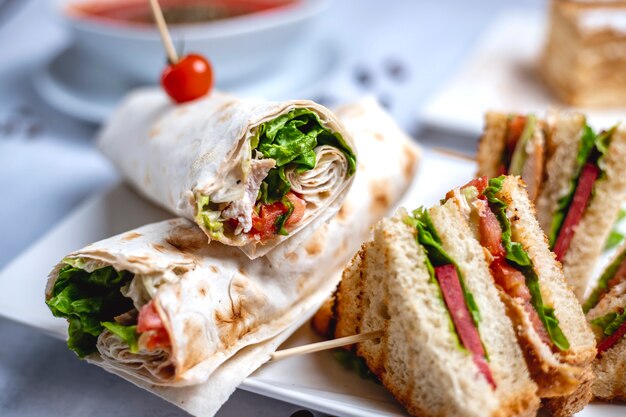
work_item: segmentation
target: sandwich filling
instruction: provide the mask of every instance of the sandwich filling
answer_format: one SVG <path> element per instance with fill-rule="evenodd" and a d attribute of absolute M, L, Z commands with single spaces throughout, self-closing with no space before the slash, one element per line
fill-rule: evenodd
<path fill-rule="evenodd" d="M 417 243 L 423 247 L 427 255 L 426 266 L 430 275 L 430 282 L 439 288 L 440 298 L 447 310 L 450 320 L 450 330 L 457 343 L 459 349 L 470 354 L 480 373 L 495 390 L 496 383 L 488 363 L 488 356 L 479 334 L 478 325 L 481 319 L 479 310 L 473 296 L 466 286 L 462 274 L 454 260 L 444 250 L 441 240 L 427 211 L 423 209 L 416 209 L 411 216 L 407 216 L 405 222 L 417 230 Z"/>
<path fill-rule="evenodd" d="M 623 249 L 613 260 L 605 270 L 599 279 L 596 286 L 586 301 L 583 305 L 583 310 L 586 314 L 592 309 L 599 305 L 606 297 L 608 301 L 612 297 L 623 297 L 626 292 L 626 249 Z M 623 308 L 617 308 L 610 312 L 590 321 L 595 328 L 598 342 L 597 349 L 597 353 L 598 357 L 618 343 L 626 334 L 626 310 Z"/>
<path fill-rule="evenodd" d="M 488 180 L 484 176 L 471 181 L 460 190 L 462 198 L 467 202 L 470 209 L 470 217 L 477 226 L 479 241 L 489 255 L 489 267 L 496 284 L 501 290 L 513 299 L 521 302 L 536 332 L 544 343 L 554 350 L 569 350 L 569 343 L 559 326 L 559 322 L 554 313 L 554 309 L 544 304 L 537 275 L 534 270 L 532 262 L 522 244 L 513 240 L 511 224 L 507 213 L 508 205 L 495 195 L 502 189 L 505 176 Z M 454 197 L 454 192 L 450 192 L 446 198 Z"/>
<path fill-rule="evenodd" d="M 327 171 L 332 163 L 347 165 L 346 177 L 352 176 L 356 170 L 356 156 L 341 135 L 324 126 L 317 114 L 306 108 L 296 108 L 260 125 L 244 151 L 249 154 L 249 159 L 242 168 L 242 172 L 234 173 L 225 186 L 210 195 L 196 194 L 196 222 L 214 239 L 220 239 L 223 235 L 262 242 L 277 235 L 288 235 L 305 217 L 308 205 L 315 205 L 320 193 L 331 192 L 338 179 L 321 178 L 317 170 Z"/>
<path fill-rule="evenodd" d="M 600 357 L 608 350 L 617 344 L 626 334 L 626 310 L 622 308 L 609 313 L 601 317 L 591 320 L 591 324 L 599 330 L 600 334 L 599 342 L 597 345 L 597 356 Z"/>
<path fill-rule="evenodd" d="M 615 257 L 600 277 L 596 286 L 586 301 L 583 305 L 583 310 L 586 314 L 601 301 L 606 294 L 619 285 L 626 282 L 626 249 L 625 249 Z"/>
<path fill-rule="evenodd" d="M 575 170 L 567 192 L 558 200 L 558 204 L 553 216 L 552 223 L 548 235 L 551 248 L 559 261 L 563 260 L 569 248 L 577 226 L 580 222 L 593 193 L 594 186 L 597 180 L 603 178 L 602 166 L 611 138 L 613 129 L 596 135 L 589 126 L 585 125 L 579 144 Z"/>
<path fill-rule="evenodd" d="M 510 115 L 507 121 L 507 125 L 504 151 L 501 157 L 501 163 L 499 171 L 500 175 L 522 175 L 524 164 L 529 155 L 527 151 L 527 147 L 535 130 L 536 122 L 536 117 L 533 115 L 526 116 L 518 115 Z"/>
<path fill-rule="evenodd" d="M 81 358 L 97 351 L 98 338 L 104 333 L 111 333 L 127 344 L 131 353 L 141 353 L 169 351 L 171 344 L 169 335 L 155 307 L 154 302 L 138 294 L 137 285 L 132 285 L 135 276 L 127 271 L 117 271 L 110 265 L 90 271 L 84 270 L 82 261 L 78 259 L 66 259 L 58 274 L 58 278 L 54 284 L 51 296 L 46 302 L 54 316 L 66 318 L 68 322 L 68 347 Z"/>

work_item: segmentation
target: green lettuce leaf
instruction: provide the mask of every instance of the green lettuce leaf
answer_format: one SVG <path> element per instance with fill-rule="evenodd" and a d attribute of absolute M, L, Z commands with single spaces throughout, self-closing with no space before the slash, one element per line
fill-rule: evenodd
<path fill-rule="evenodd" d="M 111 320 L 116 316 L 133 309 L 133 301 L 123 296 L 121 292 L 121 287 L 131 280 L 133 276 L 129 271 L 117 271 L 110 266 L 88 272 L 79 267 L 73 266 L 76 262 L 72 260 L 64 265 L 59 272 L 58 278 L 54 285 L 51 298 L 46 303 L 54 316 L 66 318 L 69 322 L 68 333 L 68 347 L 73 350 L 82 358 L 96 350 L 95 346 L 97 337 L 104 329 L 102 322 Z"/>
<path fill-rule="evenodd" d="M 119 338 L 127 343 L 132 353 L 137 353 L 139 350 L 138 346 L 138 342 L 139 336 L 137 332 L 137 325 L 126 326 L 115 322 L 102 322 L 101 325 L 112 333 L 118 336 Z"/>
<path fill-rule="evenodd" d="M 525 161 L 528 156 L 526 150 L 527 143 L 529 142 L 535 132 L 536 118 L 534 115 L 528 115 L 523 131 L 515 147 L 511 160 L 510 166 L 507 172 L 511 175 L 521 175 Z"/>
<path fill-rule="evenodd" d="M 419 208 L 413 212 L 413 216 L 408 217 L 405 222 L 417 229 L 417 242 L 425 249 L 427 256 L 427 260 L 426 265 L 430 275 L 431 282 L 436 283 L 442 300 L 441 290 L 436 279 L 434 267 L 450 264 L 455 266 L 457 273 L 468 309 L 476 326 L 478 326 L 481 319 L 480 312 L 473 296 L 466 286 L 461 272 L 456 263 L 445 251 L 427 210 Z M 453 323 L 450 317 L 451 328 L 454 329 Z M 458 341 L 459 346 L 462 346 L 459 339 Z M 458 334 L 454 333 L 458 339 Z"/>
<path fill-rule="evenodd" d="M 602 295 L 606 293 L 609 290 L 608 285 L 609 281 L 614 277 L 621 264 L 626 260 L 626 250 L 615 257 L 615 258 L 608 266 L 600 277 L 593 291 L 583 305 L 583 311 L 586 313 L 597 305 Z"/>
<path fill-rule="evenodd" d="M 268 177 L 264 180 L 259 198 L 264 204 L 270 204 L 281 200 L 291 190 L 291 185 L 284 174 L 284 170 L 287 166 L 299 172 L 303 172 L 313 169 L 316 163 L 316 156 L 314 150 L 317 146 L 328 145 L 340 149 L 346 157 L 349 166 L 348 173 L 352 176 L 356 170 L 356 155 L 339 133 L 334 133 L 323 126 L 318 116 L 309 109 L 298 108 L 260 125 L 255 136 L 251 142 L 252 148 L 260 152 L 264 157 L 275 159 L 276 167 L 269 171 Z"/>
<path fill-rule="evenodd" d="M 284 197 L 291 189 L 291 184 L 285 174 L 285 167 L 283 166 L 278 168 L 275 168 L 269 171 L 267 176 L 261 184 L 260 190 L 260 194 L 256 201 L 266 204 L 271 204 L 278 201 L 281 201 Z"/>
<path fill-rule="evenodd" d="M 491 210 L 496 214 L 502 230 L 502 243 L 505 249 L 506 253 L 505 257 L 511 266 L 519 270 L 524 275 L 526 284 L 531 295 L 531 302 L 555 346 L 561 350 L 565 350 L 569 349 L 570 344 L 560 328 L 558 319 L 556 317 L 553 309 L 543 304 L 543 302 L 538 278 L 534 270 L 532 262 L 528 254 L 520 243 L 512 241 L 512 232 L 510 222 L 506 214 L 507 204 L 503 201 L 497 198 L 496 195 L 501 189 L 506 177 L 502 176 L 489 180 L 489 186 L 483 191 L 483 195 L 487 198 Z"/>
<path fill-rule="evenodd" d="M 212 208 L 209 196 L 203 195 L 198 195 L 196 198 L 196 215 L 195 219 L 197 223 L 202 224 L 208 232 L 210 237 L 217 240 L 222 237 L 224 228 L 223 223 L 219 220 L 221 212 Z"/>
<path fill-rule="evenodd" d="M 600 328 L 605 336 L 611 336 L 626 320 L 626 309 L 620 313 L 618 312 L 611 312 L 604 316 L 591 320 L 592 324 Z"/>
<path fill-rule="evenodd" d="M 287 207 L 287 211 L 281 215 L 276 218 L 275 227 L 278 234 L 285 236 L 289 234 L 285 228 L 285 223 L 290 217 L 294 210 L 294 206 L 288 198 L 284 197 L 281 201 L 284 206 Z"/>
<path fill-rule="evenodd" d="M 606 154 L 613 130 L 612 129 L 597 136 L 588 125 L 585 125 L 579 144 L 579 148 L 576 160 L 576 165 L 573 176 L 570 180 L 569 189 L 566 195 L 565 195 L 558 200 L 557 207 L 553 215 L 552 221 L 548 235 L 550 247 L 553 248 L 573 199 L 580 175 L 583 167 L 588 160 L 594 159 L 598 162 L 598 166 L 602 168 L 600 161 Z M 604 176 L 601 170 L 600 179 Z"/>
<path fill-rule="evenodd" d="M 378 379 L 374 373 L 369 369 L 364 359 L 358 356 L 352 352 L 345 349 L 336 349 L 332 352 L 334 357 L 345 369 L 357 372 L 360 378 L 365 379 L 369 379 L 377 383 L 380 383 Z"/>

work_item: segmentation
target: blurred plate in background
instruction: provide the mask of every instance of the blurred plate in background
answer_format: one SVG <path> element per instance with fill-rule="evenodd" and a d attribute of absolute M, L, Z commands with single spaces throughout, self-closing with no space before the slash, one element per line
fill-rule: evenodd
<path fill-rule="evenodd" d="M 223 8 L 232 8 L 238 5 L 266 7 L 260 11 L 203 22 L 169 25 L 175 45 L 186 52 L 194 52 L 209 57 L 214 67 L 217 83 L 232 82 L 252 76 L 257 72 L 271 68 L 284 62 L 286 54 L 297 47 L 315 21 L 330 4 L 330 0 L 195 0 L 175 1 L 162 0 L 167 19 L 174 20 L 179 13 L 167 13 L 166 7 L 169 3 L 178 4 L 202 5 L 216 9 L 219 4 Z M 105 7 L 121 9 L 141 6 L 150 14 L 148 0 L 61 0 L 55 13 L 69 30 L 75 42 L 75 47 L 86 57 L 112 69 L 127 78 L 144 83 L 158 80 L 166 59 L 160 36 L 154 25 L 148 23 L 138 24 L 123 18 L 111 19 L 81 11 Z M 300 64 L 308 64 L 315 56 L 311 56 Z M 187 14 L 196 15 L 201 12 L 194 9 Z M 272 3 L 281 6 L 269 8 Z"/>
<path fill-rule="evenodd" d="M 75 46 L 70 46 L 55 57 L 36 73 L 34 81 L 35 87 L 40 96 L 51 106 L 64 113 L 84 121 L 95 123 L 102 123 L 118 104 L 120 99 L 131 89 L 147 83 L 140 83 L 111 68 L 102 66 L 82 54 L 80 49 Z M 267 71 L 260 71 L 244 80 L 229 82 L 217 81 L 217 87 L 242 96 L 254 96 L 277 100 L 289 98 L 295 90 L 302 98 L 316 91 L 325 78 L 329 77 L 338 64 L 340 58 L 336 46 L 330 42 L 314 39 L 289 52 Z M 316 56 L 312 61 L 309 56 Z"/>

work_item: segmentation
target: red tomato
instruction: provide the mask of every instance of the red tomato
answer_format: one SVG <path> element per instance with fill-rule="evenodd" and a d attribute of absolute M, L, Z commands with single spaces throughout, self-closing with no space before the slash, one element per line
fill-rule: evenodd
<path fill-rule="evenodd" d="M 490 268 L 495 281 L 502 289 L 506 293 L 511 297 L 520 299 L 524 303 L 524 308 L 528 314 L 533 327 L 543 342 L 548 346 L 552 346 L 552 342 L 544 326 L 531 302 L 532 298 L 528 288 L 526 284 L 524 275 L 518 270 L 510 266 L 504 258 L 497 258 L 491 263 Z"/>
<path fill-rule="evenodd" d="M 557 260 L 561 261 L 564 257 L 568 250 L 574 235 L 576 227 L 582 218 L 582 217 L 592 193 L 593 186 L 600 173 L 599 169 L 595 164 L 588 163 L 583 167 L 573 199 L 554 246 L 553 250 L 556 256 Z"/>
<path fill-rule="evenodd" d="M 261 239 L 265 239 L 276 234 L 276 229 L 275 224 L 278 217 L 286 212 L 287 209 L 282 202 L 276 202 L 276 203 L 260 206 L 259 214 L 253 213 L 252 218 L 252 228 L 250 233 L 254 235 L 258 235 Z"/>
<path fill-rule="evenodd" d="M 488 185 L 489 180 L 487 176 L 483 176 L 474 179 L 470 181 L 464 186 L 461 188 L 465 188 L 471 186 L 472 186 L 476 187 L 479 193 L 481 193 L 487 188 L 489 184 Z"/>
<path fill-rule="evenodd" d="M 508 171 L 506 166 L 504 164 L 500 164 L 497 171 L 498 172 L 498 176 L 505 175 L 506 175 Z"/>
<path fill-rule="evenodd" d="M 488 180 L 489 180 L 487 176 L 478 177 L 473 179 L 461 187 L 459 189 L 464 189 L 468 187 L 472 186 L 476 187 L 479 194 L 481 194 L 484 190 L 484 189 L 488 187 Z M 452 198 L 454 195 L 453 189 L 446 194 L 446 199 Z"/>
<path fill-rule="evenodd" d="M 159 315 L 152 300 L 142 307 L 138 315 L 137 332 L 142 333 L 149 332 L 149 337 L 146 343 L 147 350 L 153 350 L 160 347 L 168 347 L 171 345 L 169 336 Z"/>
<path fill-rule="evenodd" d="M 154 305 L 153 299 L 151 301 L 143 306 L 140 311 L 138 317 L 137 332 L 142 333 L 151 330 L 156 330 L 160 329 L 164 327 L 161 319 Z"/>
<path fill-rule="evenodd" d="M 163 328 L 162 330 L 155 331 L 151 333 L 149 338 L 147 342 L 146 341 L 146 346 L 149 351 L 152 351 L 158 348 L 166 348 L 171 346 L 171 343 L 169 339 L 169 336 Z"/>
<path fill-rule="evenodd" d="M 204 57 L 196 54 L 189 54 L 181 59 L 175 64 L 167 66 L 163 72 L 161 78 L 161 83 L 164 89 L 173 100 L 179 103 L 190 101 L 201 97 L 209 93 L 213 85 L 213 73 L 211 65 Z"/>
<path fill-rule="evenodd" d="M 600 357 L 605 352 L 612 347 L 618 342 L 626 335 L 626 322 L 623 322 L 613 334 L 607 337 L 597 345 L 597 356 Z"/>
<path fill-rule="evenodd" d="M 258 214 L 253 211 L 252 218 L 252 226 L 250 234 L 258 236 L 263 240 L 276 234 L 277 232 L 275 223 L 279 217 L 288 211 L 287 206 L 280 201 L 275 203 L 261 206 Z M 302 219 L 306 206 L 306 202 L 300 198 L 293 192 L 289 192 L 286 196 L 288 200 L 292 203 L 294 207 L 293 211 L 285 223 L 286 226 L 295 224 Z"/>
<path fill-rule="evenodd" d="M 483 247 L 487 248 L 494 257 L 502 257 L 506 255 L 505 249 L 502 245 L 502 230 L 497 218 L 485 201 L 479 209 L 479 224 L 480 242 Z"/>
<path fill-rule="evenodd" d="M 515 150 L 517 143 L 523 132 L 527 120 L 526 116 L 516 115 L 509 121 L 508 128 L 506 138 L 506 148 L 507 154 L 510 158 L 513 154 Z"/>
<path fill-rule="evenodd" d="M 518 270 L 510 266 L 504 258 L 497 258 L 490 266 L 496 283 L 508 294 L 512 297 L 521 299 L 526 302 L 531 300 L 531 296 L 527 286 L 526 285 L 524 275 Z"/>
<path fill-rule="evenodd" d="M 293 211 L 285 223 L 286 227 L 297 223 L 303 218 L 306 206 L 306 202 L 302 199 L 298 197 L 295 193 L 289 192 L 286 196 L 293 205 L 294 207 Z"/>

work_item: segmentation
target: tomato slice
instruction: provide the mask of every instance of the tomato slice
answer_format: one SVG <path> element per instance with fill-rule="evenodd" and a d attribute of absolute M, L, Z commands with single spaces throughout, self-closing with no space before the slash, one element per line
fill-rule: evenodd
<path fill-rule="evenodd" d="M 258 214 L 253 213 L 252 218 L 252 228 L 249 233 L 253 235 L 258 236 L 262 239 L 268 238 L 276 234 L 276 228 L 275 224 L 278 217 L 286 212 L 287 208 L 280 201 L 275 203 L 261 206 Z"/>
<path fill-rule="evenodd" d="M 497 218 L 486 202 L 481 205 L 478 212 L 479 218 L 479 225 L 480 241 L 481 245 L 489 250 L 494 257 L 498 256 L 503 257 L 507 254 L 502 244 L 502 229 Z"/>
<path fill-rule="evenodd" d="M 626 335 L 626 322 L 623 322 L 614 333 L 606 338 L 598 344 L 597 349 L 597 356 L 599 357 L 605 352 L 611 348 L 620 341 L 620 339 Z"/>
<path fill-rule="evenodd" d="M 506 252 L 502 244 L 502 230 L 497 218 L 487 204 L 483 204 L 479 210 L 479 224 L 480 242 L 482 246 L 488 249 L 494 258 L 490 265 L 490 269 L 497 285 L 501 287 L 503 291 L 511 297 L 520 299 L 524 303 L 524 308 L 527 312 L 534 328 L 543 342 L 552 347 L 552 342 L 532 303 L 532 297 L 526 283 L 525 277 L 522 272 L 510 265 L 505 258 Z"/>
<path fill-rule="evenodd" d="M 266 239 L 273 236 L 277 233 L 276 224 L 278 217 L 286 213 L 289 209 L 286 205 L 279 201 L 271 204 L 261 206 L 258 214 L 253 211 L 252 218 L 252 227 L 249 233 L 262 239 Z M 285 196 L 292 204 L 294 208 L 293 211 L 285 223 L 286 226 L 290 226 L 299 222 L 303 217 L 306 206 L 306 202 L 294 193 L 290 192 Z"/>
<path fill-rule="evenodd" d="M 506 175 L 508 171 L 507 167 L 503 164 L 500 164 L 497 170 L 498 176 L 505 175 Z"/>
<path fill-rule="evenodd" d="M 583 168 L 578 182 L 572 202 L 555 243 L 553 251 L 556 255 L 557 260 L 561 261 L 567 253 L 575 232 L 576 227 L 579 223 L 582 217 L 592 193 L 594 183 L 598 177 L 600 172 L 599 168 L 595 165 L 591 163 L 586 163 Z"/>
<path fill-rule="evenodd" d="M 152 300 L 141 308 L 138 316 L 137 331 L 141 333 L 151 330 L 157 330 L 165 327 L 154 305 L 154 301 Z"/>
<path fill-rule="evenodd" d="M 512 297 L 519 298 L 525 301 L 531 301 L 531 296 L 526 284 L 524 275 L 517 269 L 509 265 L 506 259 L 498 258 L 490 264 L 490 269 L 492 270 L 495 282 L 508 294 Z"/>
<path fill-rule="evenodd" d="M 496 258 L 490 266 L 496 284 L 502 288 L 505 293 L 514 298 L 518 298 L 523 302 L 524 308 L 528 315 L 533 327 L 542 341 L 552 348 L 553 344 L 545 327 L 541 321 L 537 312 L 532 303 L 532 297 L 526 284 L 524 275 L 518 270 L 510 266 L 506 260 L 502 258 Z"/>
<path fill-rule="evenodd" d="M 165 348 L 171 346 L 169 336 L 161 319 L 154 305 L 154 301 L 152 300 L 141 308 L 138 316 L 137 329 L 137 333 L 144 333 L 149 332 L 149 337 L 146 344 L 147 350 L 153 350 L 161 347 Z"/>
<path fill-rule="evenodd" d="M 468 187 L 473 186 L 477 189 L 480 195 L 488 185 L 489 178 L 487 176 L 478 177 L 473 179 L 461 187 L 459 188 L 464 189 Z M 454 196 L 453 189 L 446 194 L 446 199 L 452 198 Z"/>
<path fill-rule="evenodd" d="M 293 206 L 294 207 L 293 211 L 285 223 L 286 226 L 290 226 L 298 223 L 303 217 L 306 206 L 306 202 L 294 193 L 290 191 L 286 196 Z"/>
<path fill-rule="evenodd" d="M 435 274 L 441 288 L 444 300 L 452 318 L 455 328 L 464 347 L 472 353 L 473 359 L 479 370 L 495 390 L 496 384 L 490 369 L 485 360 L 485 352 L 478 331 L 471 317 L 465 301 L 459 278 L 455 266 L 451 264 L 435 267 Z"/>

